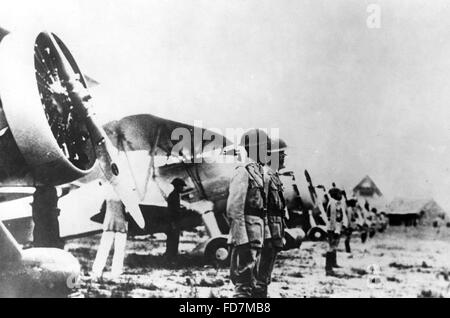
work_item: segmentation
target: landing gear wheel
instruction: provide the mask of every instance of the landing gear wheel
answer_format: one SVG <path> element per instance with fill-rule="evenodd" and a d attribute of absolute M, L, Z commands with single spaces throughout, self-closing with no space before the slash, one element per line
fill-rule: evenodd
<path fill-rule="evenodd" d="M 327 236 L 327 233 L 322 229 L 318 227 L 315 227 L 311 229 L 310 230 L 308 233 L 308 238 L 312 241 L 322 241 L 326 240 Z"/>
<path fill-rule="evenodd" d="M 230 257 L 229 248 L 227 243 L 227 239 L 224 237 L 217 237 L 210 240 L 207 245 L 204 252 L 207 262 L 216 265 L 220 267 L 224 267 L 229 265 L 230 261 Z"/>

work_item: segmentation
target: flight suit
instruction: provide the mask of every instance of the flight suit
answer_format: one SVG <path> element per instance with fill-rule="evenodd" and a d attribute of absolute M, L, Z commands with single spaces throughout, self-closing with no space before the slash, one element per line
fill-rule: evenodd
<path fill-rule="evenodd" d="M 332 268 L 341 267 L 337 265 L 337 250 L 339 243 L 340 236 L 342 228 L 343 213 L 343 209 L 341 201 L 330 197 L 327 207 L 327 214 L 329 219 L 327 231 L 328 233 L 328 244 L 329 242 L 328 250 L 326 254 L 326 264 L 325 268 L 327 274 L 332 274 Z"/>
<path fill-rule="evenodd" d="M 368 236 L 369 228 L 367 221 L 365 210 L 361 205 L 361 204 L 358 203 L 356 208 L 359 218 L 359 222 L 358 226 L 360 230 L 361 236 L 361 242 L 364 243 L 366 242 Z"/>
<path fill-rule="evenodd" d="M 354 206 L 348 206 L 347 204 L 347 210 L 346 208 L 348 223 L 347 229 L 346 227 L 345 232 L 345 242 L 344 240 L 345 248 L 347 253 L 351 253 L 351 249 L 350 242 L 353 231 L 356 229 L 357 225 L 356 223 L 357 221 L 356 207 Z"/>
<path fill-rule="evenodd" d="M 262 165 L 252 162 L 245 165 L 239 166 L 236 169 L 230 183 L 227 205 L 227 215 L 230 220 L 230 229 L 229 242 L 231 249 L 230 277 L 235 287 L 235 297 L 240 298 L 247 298 L 252 297 L 253 290 L 255 286 L 256 269 L 256 263 L 261 251 L 263 245 L 266 213 L 265 208 L 264 179 L 264 173 Z"/>
<path fill-rule="evenodd" d="M 124 204 L 119 199 L 113 198 L 115 199 L 108 198 L 105 202 L 105 217 L 103 225 L 103 231 L 107 232 L 109 231 L 113 232 L 128 233 L 128 223 L 126 220 L 125 213 L 126 213 Z"/>
<path fill-rule="evenodd" d="M 104 271 L 111 248 L 114 244 L 114 250 L 111 269 L 111 273 L 113 277 L 117 277 L 121 275 L 123 270 L 128 228 L 128 223 L 126 219 L 126 212 L 125 207 L 121 200 L 116 196 L 110 187 L 105 202 L 101 209 L 105 211 L 105 218 L 103 224 L 103 233 L 97 251 L 96 257 L 93 264 L 92 271 L 93 277 L 100 277 Z"/>
<path fill-rule="evenodd" d="M 332 251 L 336 250 L 338 245 L 342 228 L 343 212 L 343 208 L 341 202 L 331 199 L 328 204 L 327 209 L 327 213 L 329 221 L 327 230 L 329 235 L 329 250 Z"/>
<path fill-rule="evenodd" d="M 256 285 L 253 295 L 253 297 L 260 298 L 266 298 L 268 286 L 271 281 L 271 277 L 277 255 L 283 249 L 283 244 L 285 224 L 284 225 L 285 209 L 286 205 L 283 193 L 283 185 L 279 177 L 278 173 L 268 168 L 269 183 L 267 193 L 267 223 L 269 232 L 265 234 L 265 240 L 257 266 Z"/>
<path fill-rule="evenodd" d="M 369 238 L 371 238 L 375 236 L 377 224 L 376 223 L 376 217 L 375 213 L 370 210 L 367 210 L 367 218 L 369 226 Z"/>

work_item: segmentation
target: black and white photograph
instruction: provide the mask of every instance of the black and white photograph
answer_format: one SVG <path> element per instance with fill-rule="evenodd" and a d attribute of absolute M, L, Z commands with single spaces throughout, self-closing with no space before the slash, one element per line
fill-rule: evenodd
<path fill-rule="evenodd" d="M 0 0 L 0 298 L 165 298 L 189 300 L 173 310 L 209 315 L 220 312 L 271 312 L 269 298 L 450 298 L 450 2 L 443 0 L 65 0 Z M 228 299 L 221 308 L 203 306 L 200 299 Z M 235 298 L 248 299 L 238 307 Z"/>

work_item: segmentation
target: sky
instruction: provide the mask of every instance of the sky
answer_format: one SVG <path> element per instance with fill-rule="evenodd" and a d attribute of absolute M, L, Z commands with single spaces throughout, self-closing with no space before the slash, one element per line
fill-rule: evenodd
<path fill-rule="evenodd" d="M 433 197 L 445 208 L 450 210 L 450 19 L 450 3 L 442 1 L 391 0 L 387 1 L 335 0 L 208 0 L 150 1 L 146 0 L 0 1 L 0 25 L 12 31 L 43 27 L 58 34 L 72 51 L 84 72 L 102 84 L 93 91 L 99 116 L 109 121 L 131 113 L 148 113 L 192 124 L 201 120 L 203 126 L 223 129 L 258 127 L 280 129 L 280 135 L 289 144 L 288 163 L 302 179 L 306 167 L 317 183 L 329 184 L 333 181 L 349 190 L 366 175 L 370 175 L 386 197 Z M 369 28 L 366 23 L 370 13 L 367 9 L 372 2 L 380 7 L 380 28 Z"/>

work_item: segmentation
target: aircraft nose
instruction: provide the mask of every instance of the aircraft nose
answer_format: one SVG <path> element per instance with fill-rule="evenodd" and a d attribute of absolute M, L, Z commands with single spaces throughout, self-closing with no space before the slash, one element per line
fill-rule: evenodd
<path fill-rule="evenodd" d="M 22 257 L 23 270 L 25 275 L 29 281 L 29 286 L 35 286 L 34 295 L 50 296 L 55 297 L 68 295 L 77 285 L 80 273 L 80 265 L 77 259 L 69 253 L 63 250 L 55 248 L 31 248 L 33 249 L 23 250 Z"/>

